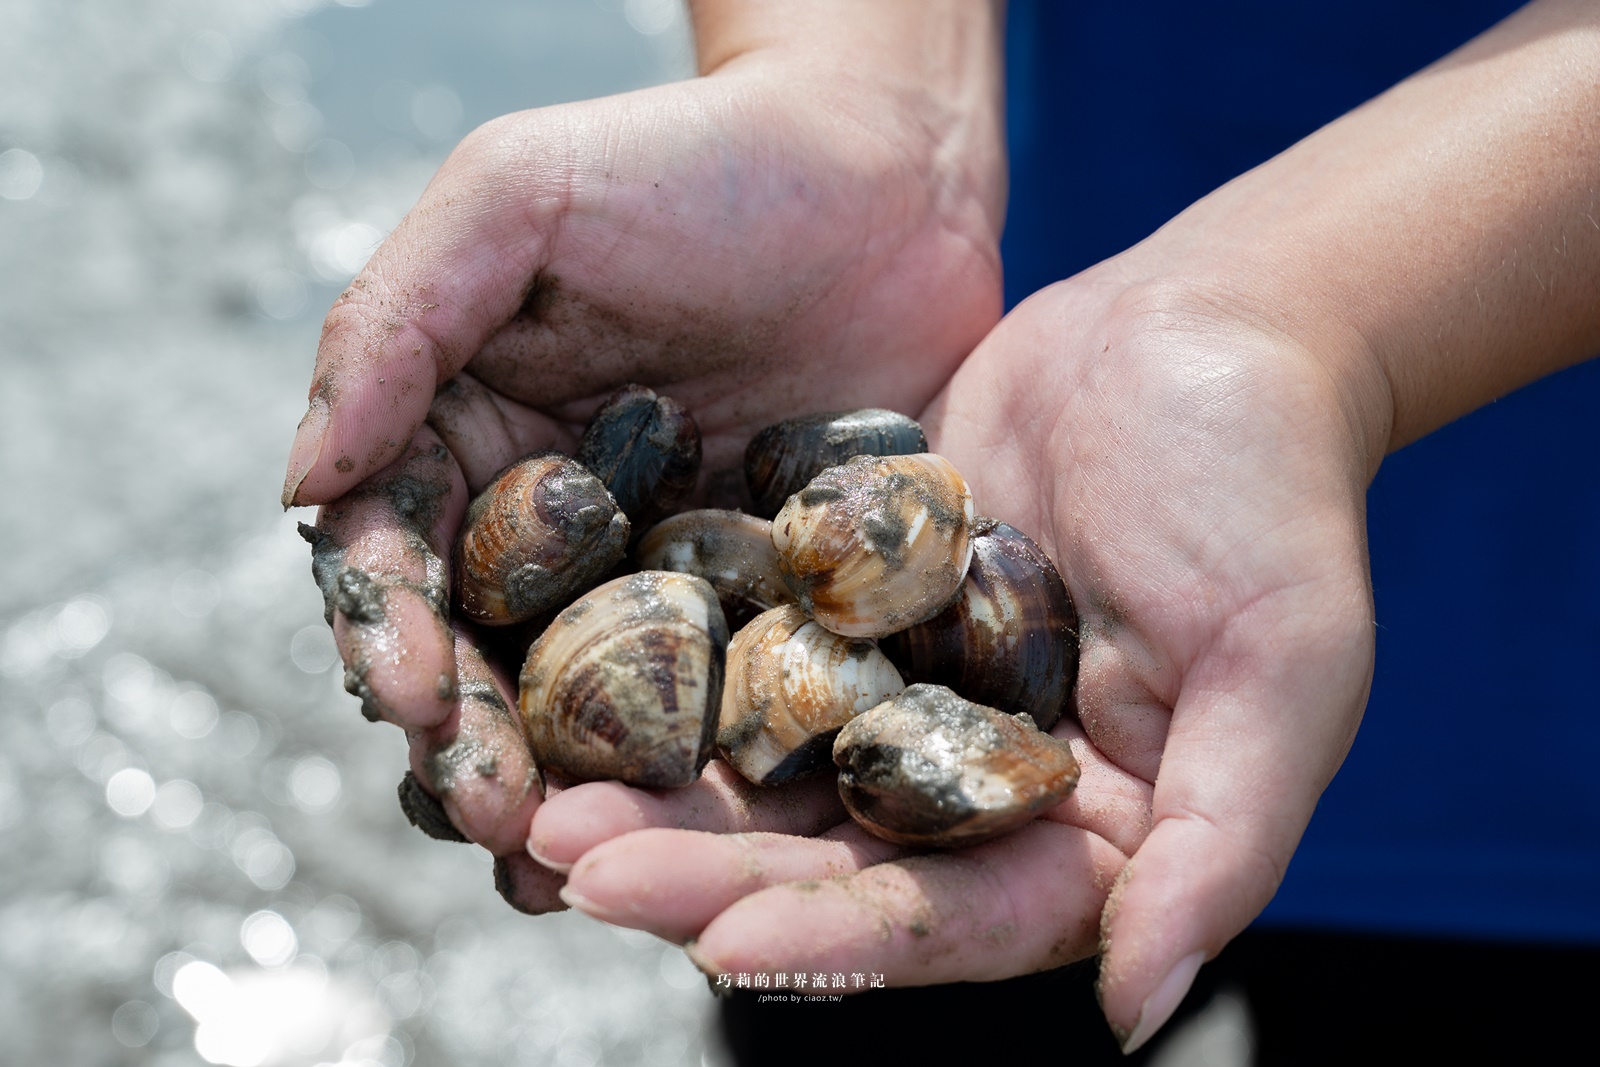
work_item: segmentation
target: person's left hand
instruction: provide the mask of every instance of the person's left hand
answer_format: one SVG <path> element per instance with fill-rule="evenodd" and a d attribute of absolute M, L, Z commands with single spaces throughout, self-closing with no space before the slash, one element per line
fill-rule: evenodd
<path fill-rule="evenodd" d="M 1338 382 L 1301 342 L 1263 326 L 1249 310 L 1208 294 L 1148 286 L 1127 256 L 1038 294 L 1012 313 L 969 358 L 924 415 L 932 443 L 970 479 L 978 512 L 1004 519 L 1036 538 L 1059 565 L 1080 612 L 1081 663 L 1072 711 L 1053 732 L 1069 740 L 1084 770 L 1073 797 L 1016 833 L 961 851 L 913 856 L 844 822 L 830 777 L 802 788 L 813 813 L 831 802 L 838 823 L 812 839 L 768 833 L 699 833 L 770 827 L 776 820 L 748 815 L 752 787 L 732 786 L 725 768 L 679 794 L 649 793 L 606 782 L 578 786 L 547 802 L 533 820 L 529 850 L 548 864 L 571 867 L 563 898 L 591 915 L 693 944 L 693 957 L 708 972 L 869 972 L 899 986 L 1012 977 L 1101 953 L 1103 1006 L 1127 1048 L 1141 1044 L 1173 1011 L 1200 966 L 1261 911 L 1274 892 L 1316 802 L 1351 743 L 1371 677 L 1374 635 L 1364 539 L 1364 490 L 1371 473 L 1362 382 Z M 781 791 L 765 802 L 769 811 L 793 811 L 800 801 Z"/>

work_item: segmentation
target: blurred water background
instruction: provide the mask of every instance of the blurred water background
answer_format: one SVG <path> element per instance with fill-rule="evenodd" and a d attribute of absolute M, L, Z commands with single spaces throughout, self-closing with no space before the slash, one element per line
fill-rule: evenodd
<path fill-rule="evenodd" d="M 334 296 L 413 201 L 452 145 L 473 125 L 507 111 L 634 88 L 690 74 L 692 59 L 680 0 L 228 0 L 0 0 L 0 548 L 0 1023 L 6 1064 L 118 1065 L 690 1064 L 718 1060 L 706 985 L 676 948 L 570 914 L 533 919 L 513 912 L 494 891 L 486 853 L 428 839 L 406 824 L 393 794 L 407 761 L 401 732 L 365 722 L 342 688 L 304 545 L 276 503 L 289 439 L 304 406 L 320 319 Z"/>

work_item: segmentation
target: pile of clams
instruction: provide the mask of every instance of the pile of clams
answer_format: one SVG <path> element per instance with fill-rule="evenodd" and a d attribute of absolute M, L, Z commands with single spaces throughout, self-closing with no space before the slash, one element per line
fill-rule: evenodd
<path fill-rule="evenodd" d="M 521 668 L 519 705 L 526 737 L 540 769 L 573 780 L 614 779 L 656 789 L 688 785 L 716 753 L 754 784 L 778 785 L 836 766 L 844 806 L 867 831 L 900 844 L 937 847 L 963 846 L 1013 829 L 1070 794 L 1079 772 L 1067 745 L 1046 733 L 1066 707 L 1076 671 L 1076 615 L 1064 583 L 1043 551 L 1021 532 L 997 520 L 975 517 L 967 482 L 945 458 L 927 452 L 923 430 L 907 417 L 880 409 L 806 416 L 777 424 L 756 435 L 746 451 L 745 475 L 758 515 L 710 508 L 671 514 L 696 483 L 700 458 L 698 429 L 679 405 L 639 385 L 614 393 L 591 421 L 575 459 L 549 452 L 526 457 L 502 471 L 469 507 L 455 558 L 457 608 L 481 625 L 541 627 Z"/>

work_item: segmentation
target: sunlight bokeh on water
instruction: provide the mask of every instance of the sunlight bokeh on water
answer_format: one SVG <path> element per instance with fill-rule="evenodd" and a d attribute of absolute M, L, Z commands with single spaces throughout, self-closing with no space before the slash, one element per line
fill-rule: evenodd
<path fill-rule="evenodd" d="M 639 87 L 691 72 L 686 29 L 678 0 L 493 0 L 456 10 L 422 0 L 172 0 L 130 5 L 15 0 L 0 10 L 0 448 L 7 488 L 0 506 L 0 848 L 0 1022 L 9 1063 L 160 1065 L 697 1064 L 716 1058 L 706 986 L 677 948 L 568 914 L 534 919 L 514 913 L 494 891 L 486 853 L 425 838 L 407 825 L 394 798 L 407 753 L 399 730 L 366 722 L 342 687 L 305 548 L 276 502 L 289 440 L 304 405 L 321 312 L 411 203 L 453 143 L 476 123 L 511 110 Z"/>

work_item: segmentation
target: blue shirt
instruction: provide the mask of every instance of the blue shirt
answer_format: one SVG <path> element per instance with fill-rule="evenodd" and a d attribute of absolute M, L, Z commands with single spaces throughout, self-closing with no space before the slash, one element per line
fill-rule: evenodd
<path fill-rule="evenodd" d="M 1369 528 L 1378 625 L 1376 677 L 1363 725 L 1345 765 L 1325 795 L 1263 924 L 1600 943 L 1600 671 L 1600 361 L 1540 381 L 1387 458 L 1369 493 Z M 1008 305 L 1137 242 L 1196 199 L 1465 42 L 1520 6 L 1507 0 L 1369 0 L 1303 5 L 1257 0 L 1099 4 L 1012 0 L 1007 45 L 1012 200 L 1003 245 Z"/>

